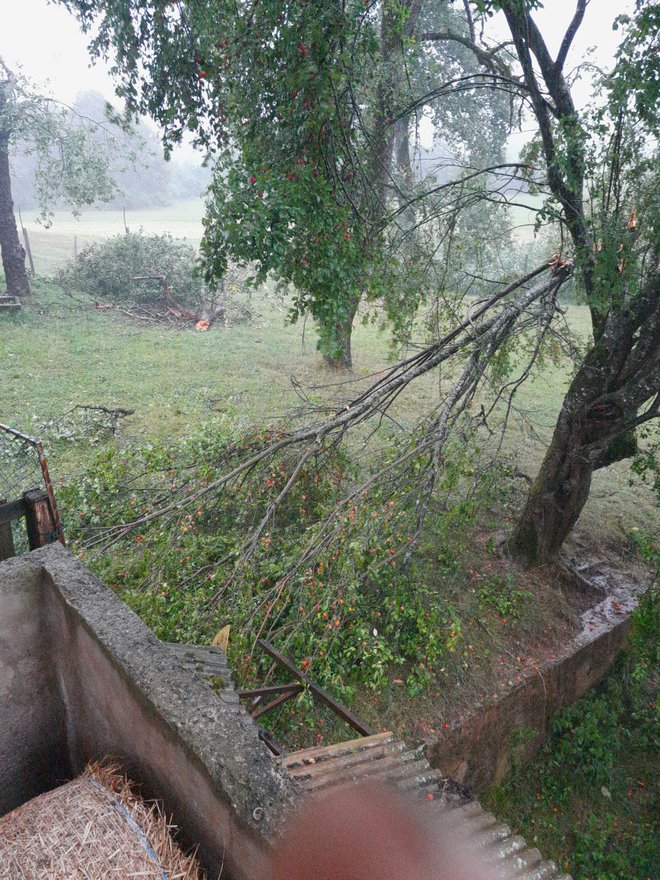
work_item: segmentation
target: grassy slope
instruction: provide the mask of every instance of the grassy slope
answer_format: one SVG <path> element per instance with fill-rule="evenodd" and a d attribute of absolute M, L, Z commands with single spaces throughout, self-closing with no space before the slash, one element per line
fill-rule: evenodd
<path fill-rule="evenodd" d="M 76 404 L 98 404 L 135 408 L 136 414 L 125 425 L 126 438 L 177 437 L 204 422 L 215 412 L 224 412 L 246 423 L 281 416 L 300 402 L 290 381 L 293 375 L 305 388 L 335 381 L 323 369 L 315 347 L 313 327 L 285 323 L 285 308 L 255 292 L 252 324 L 225 328 L 219 324 L 207 333 L 140 326 L 114 313 L 103 313 L 63 296 L 52 284 L 38 280 L 30 302 L 20 315 L 0 317 L 0 366 L 4 380 L 0 388 L 0 418 L 29 430 L 60 416 Z M 658 520 L 651 493 L 637 482 L 630 486 L 630 466 L 624 462 L 596 475 L 583 521 L 590 531 L 608 540 L 633 527 L 652 531 Z M 568 377 L 566 370 L 549 364 L 519 395 L 518 406 L 534 429 L 515 422 L 504 444 L 504 453 L 531 476 L 540 464 L 544 440 L 548 440 Z M 355 333 L 355 374 L 359 379 L 388 365 L 387 336 L 373 327 L 357 326 Z M 405 424 L 410 424 L 437 398 L 440 376 L 434 375 L 422 379 L 399 400 L 395 414 Z M 586 309 L 570 307 L 570 322 L 581 335 L 589 330 Z M 61 463 L 66 470 L 77 463 L 81 450 L 69 450 Z M 336 393 L 333 388 L 314 392 L 321 397 Z M 341 395 L 349 393 L 349 388 L 339 388 Z"/>

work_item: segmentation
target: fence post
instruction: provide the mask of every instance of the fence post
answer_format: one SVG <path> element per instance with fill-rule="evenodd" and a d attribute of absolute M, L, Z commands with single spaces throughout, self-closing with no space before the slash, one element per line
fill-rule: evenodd
<path fill-rule="evenodd" d="M 32 252 L 27 229 L 23 226 L 22 231 L 25 245 L 25 249 L 27 254 L 30 266 L 32 276 L 36 275 Z"/>
<path fill-rule="evenodd" d="M 8 522 L 0 523 L 0 562 L 15 556 L 15 548 L 13 539 L 12 526 L 10 521 Z M 6 499 L 0 498 L 0 505 L 6 503 Z"/>
<path fill-rule="evenodd" d="M 37 489 L 27 491 L 22 495 L 25 506 L 25 517 L 29 548 L 33 550 L 57 540 L 57 532 L 48 493 Z"/>
<path fill-rule="evenodd" d="M 20 206 L 18 208 L 19 219 L 22 230 L 26 253 L 30 264 L 31 272 L 32 276 L 36 276 L 33 258 L 29 239 L 28 232 L 23 223 L 22 218 Z"/>

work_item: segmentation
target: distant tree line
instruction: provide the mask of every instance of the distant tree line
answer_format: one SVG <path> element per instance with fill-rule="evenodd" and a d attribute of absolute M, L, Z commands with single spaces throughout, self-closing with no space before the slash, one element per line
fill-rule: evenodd
<path fill-rule="evenodd" d="M 90 127 L 90 138 L 98 144 L 100 152 L 106 152 L 108 136 L 112 138 L 114 147 L 109 158 L 109 175 L 115 183 L 116 191 L 105 203 L 108 208 L 121 208 L 134 209 L 163 206 L 181 199 L 200 198 L 211 181 L 211 172 L 199 163 L 164 159 L 160 134 L 141 120 L 133 121 L 130 130 L 124 130 L 118 121 L 111 121 L 106 113 L 107 102 L 98 91 L 84 91 L 77 94 L 72 110 L 78 118 L 92 121 L 97 124 Z M 40 206 L 37 177 L 38 157 L 21 141 L 16 141 L 10 152 L 10 165 L 14 203 L 22 209 L 32 209 Z M 53 142 L 51 149 L 56 151 L 57 145 Z"/>

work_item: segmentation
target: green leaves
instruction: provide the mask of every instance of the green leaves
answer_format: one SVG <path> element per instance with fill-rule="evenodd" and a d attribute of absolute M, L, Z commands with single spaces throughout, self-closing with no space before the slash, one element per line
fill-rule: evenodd
<path fill-rule="evenodd" d="M 136 280 L 136 276 L 161 276 L 166 280 L 169 293 L 175 302 L 195 306 L 199 305 L 202 288 L 200 280 L 196 275 L 196 254 L 194 248 L 184 242 L 175 240 L 168 233 L 147 235 L 140 232 L 119 235 L 85 246 L 74 261 L 69 262 L 58 274 L 58 283 L 73 287 L 103 301 L 119 302 L 124 301 L 163 301 L 163 286 L 157 277 L 150 280 Z"/>
<path fill-rule="evenodd" d="M 80 116 L 48 95 L 40 94 L 26 77 L 4 69 L 0 58 L 0 133 L 6 133 L 13 148 L 20 146 L 21 152 L 36 159 L 35 188 L 43 222 L 48 227 L 53 207 L 57 202 L 64 201 L 77 213 L 81 207 L 99 201 L 109 201 L 118 190 L 111 171 L 110 155 L 117 142 L 111 132 L 105 131 L 101 143 L 98 136 L 99 126 L 93 120 Z"/>

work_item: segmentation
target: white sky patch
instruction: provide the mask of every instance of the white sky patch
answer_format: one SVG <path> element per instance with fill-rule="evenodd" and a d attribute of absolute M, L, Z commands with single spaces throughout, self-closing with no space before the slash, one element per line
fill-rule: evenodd
<path fill-rule="evenodd" d="M 46 0 L 0 0 L 0 54 L 11 68 L 21 66 L 23 72 L 40 85 L 48 82 L 55 98 L 71 104 L 79 90 L 96 90 L 110 101 L 115 101 L 113 84 L 107 65 L 101 60 L 92 65 L 87 50 L 88 38 L 81 32 L 76 20 L 61 6 L 53 5 Z M 621 33 L 611 31 L 615 16 L 633 10 L 633 0 L 591 0 L 582 25 L 576 37 L 567 61 L 566 71 L 589 58 L 601 67 L 610 68 Z M 552 54 L 556 54 L 575 7 L 575 0 L 547 0 L 545 7 L 536 11 L 534 15 Z M 506 39 L 507 33 L 503 15 L 498 13 L 487 25 L 495 40 Z M 578 107 L 586 102 L 591 90 L 590 77 L 585 77 L 584 81 L 575 85 L 574 93 Z M 420 135 L 423 148 L 432 145 L 433 135 L 431 123 L 423 119 Z M 512 155 L 530 138 L 528 133 L 513 135 L 509 146 Z M 179 158 L 192 160 L 200 158 L 188 145 L 178 149 Z M 592 56 L 587 55 L 591 46 L 595 49 Z"/>

